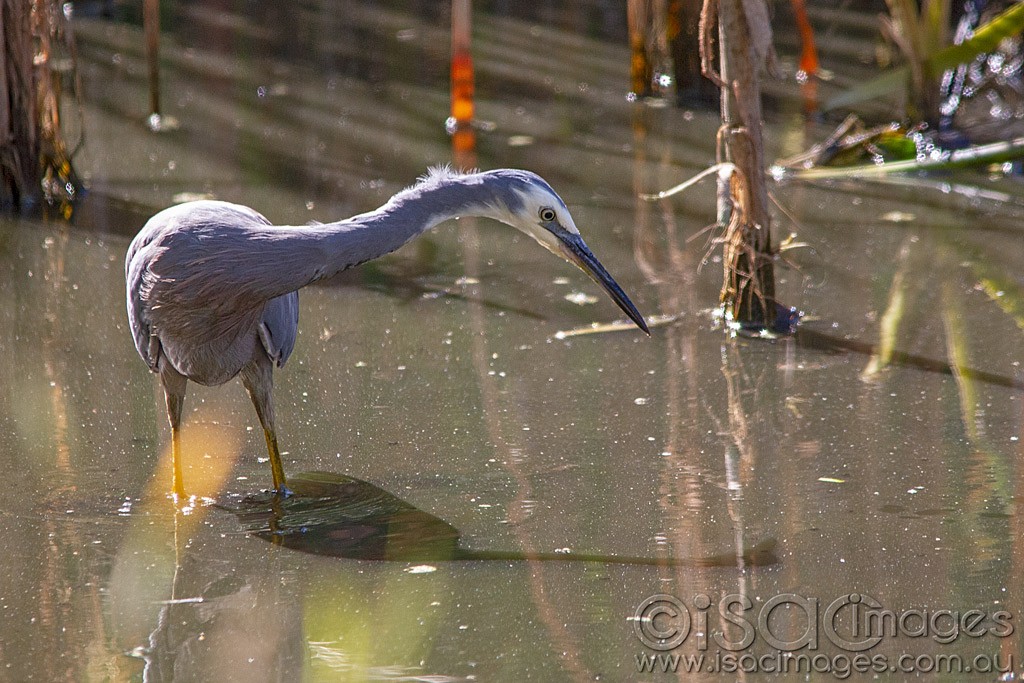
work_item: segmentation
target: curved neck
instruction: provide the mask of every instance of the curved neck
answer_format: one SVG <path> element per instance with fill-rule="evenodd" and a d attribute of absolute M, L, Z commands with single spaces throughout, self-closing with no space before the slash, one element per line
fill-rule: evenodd
<path fill-rule="evenodd" d="M 505 185 L 494 181 L 490 174 L 455 175 L 440 173 L 429 177 L 416 185 L 400 192 L 378 209 L 333 223 L 302 226 L 254 226 L 250 231 L 252 248 L 247 255 L 247 278 L 238 284 L 265 300 L 297 290 L 318 280 L 330 277 L 346 269 L 395 251 L 417 235 L 446 220 L 462 216 L 479 216 L 509 222 L 511 213 L 523 200 Z"/>
<path fill-rule="evenodd" d="M 337 222 L 319 226 L 325 233 L 324 242 L 327 272 L 325 277 L 350 267 L 395 251 L 416 236 L 449 219 L 466 216 L 479 216 L 507 222 L 510 201 L 515 201 L 489 181 L 487 174 L 431 178 L 397 194 L 376 210 Z"/>

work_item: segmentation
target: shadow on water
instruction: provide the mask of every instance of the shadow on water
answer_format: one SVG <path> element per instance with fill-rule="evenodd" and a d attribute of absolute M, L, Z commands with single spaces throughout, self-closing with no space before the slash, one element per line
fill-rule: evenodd
<path fill-rule="evenodd" d="M 797 343 L 804 348 L 835 353 L 848 353 L 859 354 L 871 357 L 878 353 L 879 345 L 851 339 L 846 339 L 802 327 L 796 333 Z M 923 371 L 953 376 L 955 372 L 953 367 L 947 362 L 920 355 L 893 350 L 890 363 Z M 958 368 L 957 372 L 984 383 L 1024 391 L 1024 382 L 1007 376 L 970 368 Z"/>
<path fill-rule="evenodd" d="M 237 505 L 219 506 L 237 515 L 246 532 L 275 544 L 306 553 L 351 559 L 406 562 L 495 560 L 519 561 L 586 562 L 634 565 L 708 567 L 741 567 L 774 565 L 779 563 L 774 538 L 764 541 L 740 554 L 727 553 L 695 558 L 657 558 L 575 553 L 495 551 L 466 549 L 460 546 L 460 533 L 455 527 L 370 483 L 343 475 L 325 472 L 308 472 L 289 477 L 289 484 L 296 495 L 283 500 L 269 493 L 245 498 Z"/>

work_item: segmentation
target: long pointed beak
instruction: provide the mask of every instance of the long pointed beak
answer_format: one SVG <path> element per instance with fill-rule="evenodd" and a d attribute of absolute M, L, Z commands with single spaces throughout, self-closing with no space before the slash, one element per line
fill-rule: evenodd
<path fill-rule="evenodd" d="M 650 335 L 648 327 L 643 317 L 622 289 L 593 254 L 579 235 L 565 231 L 560 231 L 555 235 L 559 240 L 559 245 L 565 258 L 577 266 L 606 291 L 613 300 L 641 330 Z"/>

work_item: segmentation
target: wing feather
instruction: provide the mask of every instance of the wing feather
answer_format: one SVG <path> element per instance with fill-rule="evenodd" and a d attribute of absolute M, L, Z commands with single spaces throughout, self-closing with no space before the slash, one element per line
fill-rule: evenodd
<path fill-rule="evenodd" d="M 294 292 L 269 300 L 265 306 L 260 326 L 260 339 L 269 357 L 279 367 L 283 367 L 293 351 L 297 334 L 299 309 L 298 304 L 298 292 Z"/>

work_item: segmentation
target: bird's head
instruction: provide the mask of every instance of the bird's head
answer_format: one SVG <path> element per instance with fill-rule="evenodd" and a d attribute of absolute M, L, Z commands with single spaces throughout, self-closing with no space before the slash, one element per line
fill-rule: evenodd
<path fill-rule="evenodd" d="M 522 231 L 552 253 L 565 259 L 578 267 L 604 289 L 613 300 L 641 330 L 650 335 L 645 320 L 621 288 L 588 248 L 564 202 L 543 178 L 527 171 L 503 169 L 484 173 L 487 183 L 497 190 L 500 200 L 493 217 Z"/>

